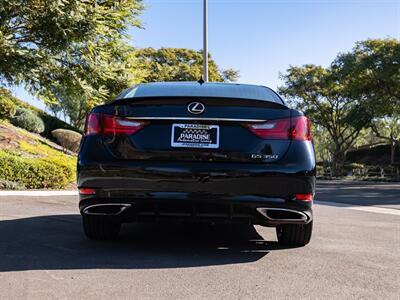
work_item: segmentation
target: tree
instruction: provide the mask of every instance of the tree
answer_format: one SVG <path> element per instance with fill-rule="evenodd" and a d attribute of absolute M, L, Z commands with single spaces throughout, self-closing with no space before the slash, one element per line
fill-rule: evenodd
<path fill-rule="evenodd" d="M 397 108 L 397 112 L 393 112 L 393 113 L 385 117 L 381 118 L 375 118 L 371 123 L 371 127 L 376 136 L 382 139 L 390 142 L 391 148 L 391 155 L 390 153 L 391 160 L 391 164 L 396 164 L 395 157 L 396 146 L 400 144 L 400 113 Z"/>
<path fill-rule="evenodd" d="M 159 49 L 147 48 L 138 50 L 137 55 L 140 68 L 144 71 L 144 82 L 177 81 L 196 81 L 200 79 L 203 73 L 203 56 L 202 51 L 198 51 L 182 48 L 163 48 Z M 209 80 L 216 82 L 236 81 L 239 75 L 239 71 L 231 69 L 220 70 L 209 54 Z"/>
<path fill-rule="evenodd" d="M 358 42 L 351 52 L 340 54 L 333 64 L 333 67 L 341 70 L 342 75 L 342 79 L 347 85 L 346 93 L 350 96 L 359 98 L 366 102 L 369 108 L 370 113 L 374 116 L 371 120 L 370 127 L 377 137 L 390 142 L 391 146 L 391 163 L 395 163 L 395 148 L 400 142 L 400 41 L 396 39 L 375 39 Z"/>
<path fill-rule="evenodd" d="M 0 82 L 8 84 L 24 84 L 31 92 L 36 94 L 46 103 L 61 110 L 71 106 L 76 102 L 86 111 L 94 105 L 105 101 L 117 92 L 139 80 L 137 70 L 134 66 L 134 57 L 131 53 L 133 49 L 128 45 L 126 32 L 129 26 L 140 26 L 137 16 L 142 10 L 142 0 L 37 0 L 33 1 L 19 0 L 3 0 L 0 5 Z M 80 116 L 74 117 L 70 109 L 66 111 L 70 118 L 80 126 L 84 117 Z"/>
<path fill-rule="evenodd" d="M 367 125 L 370 120 L 370 116 L 364 107 L 362 101 L 356 97 L 351 97 L 344 92 L 345 86 L 341 80 L 340 70 L 333 68 L 325 68 L 313 65 L 306 65 L 302 67 L 296 67 L 292 66 L 287 70 L 286 74 L 280 76 L 284 80 L 285 86 L 279 88 L 279 92 L 283 95 L 289 98 L 292 104 L 309 116 L 313 122 L 324 129 L 329 136 L 331 141 L 328 146 L 332 161 L 332 175 L 337 177 L 341 175 L 347 151 L 352 147 L 363 128 Z"/>
<path fill-rule="evenodd" d="M 91 64 L 86 64 L 86 60 L 91 60 L 92 58 L 86 58 L 85 53 L 82 53 L 82 61 L 70 66 L 62 75 L 55 72 L 49 75 L 51 82 L 41 95 L 43 97 L 54 98 L 54 100 L 46 101 L 50 109 L 56 114 L 60 111 L 74 127 L 82 129 L 85 117 L 90 110 L 95 106 L 108 101 L 121 91 L 137 83 L 141 80 L 140 70 L 137 67 L 136 58 L 134 53 L 134 49 L 130 46 L 120 43 L 117 50 L 109 54 L 100 61 L 97 61 L 94 56 Z M 106 49 L 100 45 L 94 48 L 94 52 Z M 79 76 L 64 76 L 70 72 Z"/>

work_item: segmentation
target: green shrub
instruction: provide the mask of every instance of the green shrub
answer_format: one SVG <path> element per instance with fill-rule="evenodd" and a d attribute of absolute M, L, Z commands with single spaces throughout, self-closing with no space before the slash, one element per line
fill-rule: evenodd
<path fill-rule="evenodd" d="M 10 100 L 18 107 L 25 108 L 35 113 L 43 120 L 45 127 L 44 131 L 40 134 L 43 136 L 54 141 L 56 141 L 51 134 L 51 131 L 61 128 L 80 132 L 75 128 L 67 123 L 61 120 L 56 117 L 50 115 L 44 111 L 11 95 L 9 91 L 3 88 L 0 88 L 0 97 L 4 97 Z"/>
<path fill-rule="evenodd" d="M 45 125 L 45 129 L 41 134 L 45 137 L 55 141 L 51 133 L 53 130 L 61 128 L 63 129 L 67 129 L 75 131 L 80 131 L 76 129 L 76 128 L 61 120 L 56 117 L 50 115 L 44 111 L 38 108 L 27 103 L 16 98 L 13 98 L 13 102 L 19 107 L 25 108 L 32 111 L 38 115 L 43 121 Z"/>
<path fill-rule="evenodd" d="M 0 177 L 0 190 L 18 190 L 25 189 L 25 186 L 17 182 L 11 181 L 5 179 L 1 179 Z"/>
<path fill-rule="evenodd" d="M 62 174 L 68 179 L 68 183 L 75 182 L 76 182 L 76 161 L 75 159 L 71 159 L 68 157 L 60 158 L 62 157 L 50 157 L 52 158 L 47 158 L 45 159 L 47 162 L 52 164 L 57 167 Z"/>
<path fill-rule="evenodd" d="M 363 169 L 366 167 L 362 164 L 358 163 L 352 163 L 345 165 L 344 168 L 351 169 Z"/>
<path fill-rule="evenodd" d="M 45 127 L 43 122 L 41 118 L 37 116 L 34 112 L 28 109 L 24 108 L 18 107 L 14 118 L 11 119 L 12 124 L 19 127 L 23 128 L 31 132 L 37 133 L 41 133 L 44 131 Z"/>
<path fill-rule="evenodd" d="M 316 167 L 316 171 L 318 176 L 323 176 L 325 172 L 324 169 L 324 167 L 320 165 L 317 165 Z"/>
<path fill-rule="evenodd" d="M 42 159 L 57 166 L 59 169 L 70 182 L 76 182 L 76 166 L 77 164 L 76 157 L 63 154 L 63 153 L 48 146 L 42 143 L 31 144 L 24 141 L 19 142 L 20 149 L 24 152 L 35 155 L 39 155 L 42 156 Z"/>
<path fill-rule="evenodd" d="M 63 129 L 56 129 L 51 132 L 52 135 L 62 147 L 71 151 L 76 152 L 77 152 L 79 147 L 82 136 L 82 135 L 74 131 Z"/>
<path fill-rule="evenodd" d="M 0 178 L 4 178 L 5 180 L 17 182 L 19 184 L 23 185 L 27 188 L 35 189 L 46 188 L 64 188 L 70 181 L 69 175 L 71 175 L 71 171 L 68 168 L 68 176 L 66 173 L 67 167 L 64 165 L 63 167 L 51 160 L 44 158 L 38 158 L 34 159 L 21 157 L 5 151 L 0 150 Z"/>
<path fill-rule="evenodd" d="M 16 105 L 9 99 L 5 97 L 3 97 L 0 93 L 0 119 L 10 119 L 15 115 L 16 111 Z"/>
<path fill-rule="evenodd" d="M 38 113 L 39 117 L 41 117 L 45 125 L 45 129 L 42 135 L 51 140 L 56 142 L 55 138 L 53 137 L 51 133 L 53 130 L 60 129 L 65 129 L 77 132 L 81 132 L 79 130 L 63 121 L 46 113 L 42 111 Z"/>

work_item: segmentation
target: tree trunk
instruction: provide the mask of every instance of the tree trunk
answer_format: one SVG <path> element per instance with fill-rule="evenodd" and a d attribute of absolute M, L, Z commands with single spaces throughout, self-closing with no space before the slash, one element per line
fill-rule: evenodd
<path fill-rule="evenodd" d="M 345 160 L 345 152 L 340 149 L 336 149 L 332 155 L 332 163 L 331 176 L 334 177 L 341 177 L 343 173 L 343 168 Z"/>
<path fill-rule="evenodd" d="M 394 165 L 395 161 L 395 156 L 396 146 L 396 142 L 393 138 L 391 141 L 391 165 Z"/>

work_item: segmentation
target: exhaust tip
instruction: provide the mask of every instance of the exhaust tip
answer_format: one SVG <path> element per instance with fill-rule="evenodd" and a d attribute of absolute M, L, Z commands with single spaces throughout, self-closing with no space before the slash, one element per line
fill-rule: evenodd
<path fill-rule="evenodd" d="M 277 208 L 257 208 L 257 211 L 260 213 L 267 219 L 271 222 L 276 223 L 299 223 L 303 224 L 307 223 L 311 220 L 309 216 L 303 212 L 291 209 Z"/>
<path fill-rule="evenodd" d="M 91 205 L 83 209 L 82 213 L 88 215 L 94 215 L 113 216 L 119 215 L 126 210 L 132 206 L 132 204 L 113 203 L 109 203 L 107 204 L 99 204 Z"/>

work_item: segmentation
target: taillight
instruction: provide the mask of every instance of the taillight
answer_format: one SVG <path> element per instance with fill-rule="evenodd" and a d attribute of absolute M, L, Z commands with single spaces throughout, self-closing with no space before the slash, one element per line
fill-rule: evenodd
<path fill-rule="evenodd" d="M 123 118 L 116 116 L 97 113 L 92 113 L 88 115 L 86 122 L 85 131 L 86 136 L 92 134 L 107 135 L 130 134 L 135 133 L 141 129 L 144 128 L 147 123 L 145 122 Z"/>
<path fill-rule="evenodd" d="M 290 125 L 290 118 L 286 119 L 271 120 L 265 123 L 261 123 L 245 124 L 246 127 L 252 132 L 258 136 L 264 139 L 288 139 L 289 135 Z"/>
<path fill-rule="evenodd" d="M 84 195 L 92 195 L 96 194 L 96 190 L 92 188 L 79 188 L 79 194 Z"/>
<path fill-rule="evenodd" d="M 306 140 L 310 141 L 312 140 L 310 119 L 309 118 L 304 116 L 302 116 L 298 117 L 292 118 L 292 123 L 291 127 L 290 136 L 292 140 L 300 140 L 304 141 Z"/>
<path fill-rule="evenodd" d="M 302 140 L 303 141 L 312 139 L 311 134 L 310 121 L 307 117 L 303 116 L 298 117 L 281 119 L 271 120 L 264 123 L 260 123 L 242 124 L 246 127 L 252 132 L 261 138 L 266 139 L 298 140 Z"/>
<path fill-rule="evenodd" d="M 92 113 L 87 116 L 85 124 L 85 135 L 100 134 L 101 132 L 101 115 L 96 113 Z"/>
<path fill-rule="evenodd" d="M 313 201 L 313 194 L 296 194 L 295 196 L 296 200 L 302 201 L 309 202 Z"/>
<path fill-rule="evenodd" d="M 144 127 L 146 123 L 138 121 L 122 118 L 115 116 L 107 115 L 103 115 L 103 133 L 104 135 L 127 134 L 132 134 L 138 131 Z"/>

